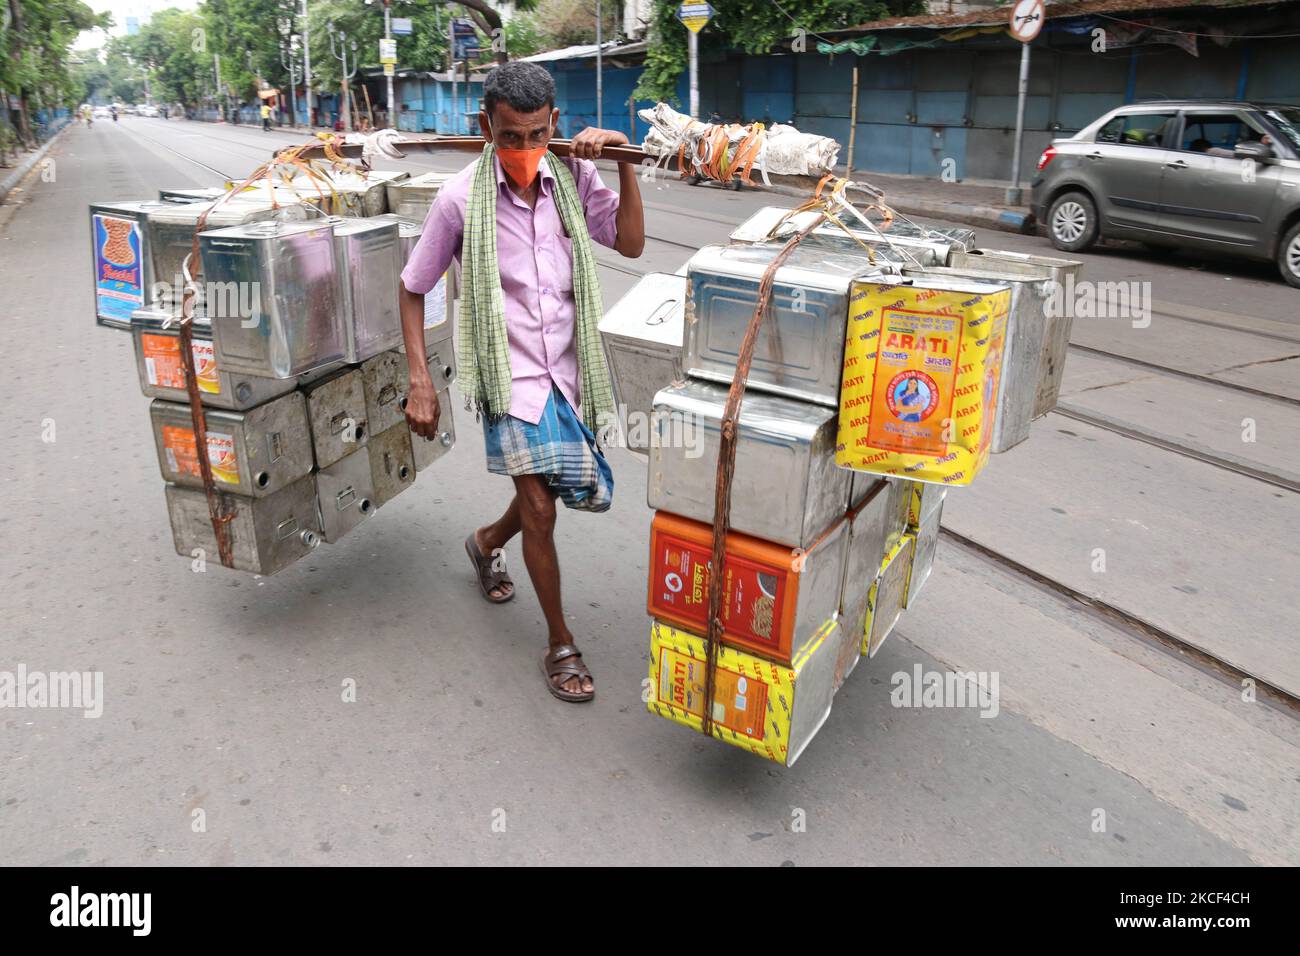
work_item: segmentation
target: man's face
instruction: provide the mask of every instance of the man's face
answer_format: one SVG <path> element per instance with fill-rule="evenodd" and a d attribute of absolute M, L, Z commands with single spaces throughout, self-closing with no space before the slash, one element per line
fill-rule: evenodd
<path fill-rule="evenodd" d="M 558 108 L 545 107 L 529 112 L 520 112 L 503 102 L 498 102 L 493 108 L 491 116 L 480 110 L 479 118 L 482 135 L 493 142 L 498 148 L 511 149 L 527 149 L 548 146 L 559 115 Z"/>

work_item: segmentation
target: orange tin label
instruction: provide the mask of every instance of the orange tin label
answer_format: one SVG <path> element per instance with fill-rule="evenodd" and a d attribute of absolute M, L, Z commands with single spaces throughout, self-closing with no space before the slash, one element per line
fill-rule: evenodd
<path fill-rule="evenodd" d="M 209 340 L 192 340 L 192 351 L 198 387 L 201 392 L 217 395 L 221 393 L 220 384 L 213 343 Z"/>
<path fill-rule="evenodd" d="M 767 653 L 782 655 L 782 627 L 789 588 L 786 576 L 779 573 L 779 569 L 729 553 L 726 558 L 722 617 L 724 630 L 731 638 Z M 709 588 L 712 553 L 711 546 L 670 532 L 661 532 L 652 536 L 654 551 L 651 557 L 651 612 L 698 630 L 707 630 Z"/>
<path fill-rule="evenodd" d="M 801 573 L 811 556 L 758 538 L 734 532 L 728 535 L 724 568 L 722 620 L 724 642 L 786 665 L 792 660 Z M 647 608 L 650 614 L 687 630 L 707 632 L 709 586 L 712 568 L 712 525 L 661 511 L 652 520 Z"/>
<path fill-rule="evenodd" d="M 178 336 L 145 333 L 140 336 L 148 383 L 153 386 L 184 390 L 186 386 Z M 192 351 L 199 391 L 210 394 L 221 394 L 213 344 L 210 340 L 192 340 Z"/>
<path fill-rule="evenodd" d="M 200 476 L 196 444 L 192 428 L 164 425 L 162 429 L 163 445 L 168 467 L 173 473 L 195 477 Z M 237 486 L 240 481 L 233 436 L 207 432 L 207 452 L 214 480 Z"/>

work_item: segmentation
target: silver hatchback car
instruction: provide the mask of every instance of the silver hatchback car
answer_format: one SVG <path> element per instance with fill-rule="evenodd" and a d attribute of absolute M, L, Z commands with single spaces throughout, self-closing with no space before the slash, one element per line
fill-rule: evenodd
<path fill-rule="evenodd" d="M 1287 283 L 1300 288 L 1300 106 L 1235 102 L 1159 101 L 1119 107 L 1073 136 L 1056 140 L 1042 153 L 1032 185 L 1034 210 L 1055 248 L 1076 253 L 1102 238 L 1135 239 L 1155 248 L 1183 248 L 1274 261 Z"/>

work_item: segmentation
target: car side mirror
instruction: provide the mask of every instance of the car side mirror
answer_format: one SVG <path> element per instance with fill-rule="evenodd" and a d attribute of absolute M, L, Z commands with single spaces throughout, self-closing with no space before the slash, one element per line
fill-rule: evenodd
<path fill-rule="evenodd" d="M 1271 146 L 1258 141 L 1247 141 L 1236 144 L 1233 152 L 1236 159 L 1249 159 L 1259 162 L 1274 158 L 1274 152 Z"/>

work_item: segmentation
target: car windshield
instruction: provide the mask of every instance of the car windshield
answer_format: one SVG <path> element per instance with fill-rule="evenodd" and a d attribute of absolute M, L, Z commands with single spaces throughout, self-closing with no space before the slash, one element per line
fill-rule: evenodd
<path fill-rule="evenodd" d="M 1300 107 L 1284 107 L 1264 110 L 1265 114 L 1286 138 L 1294 149 L 1300 152 Z"/>

